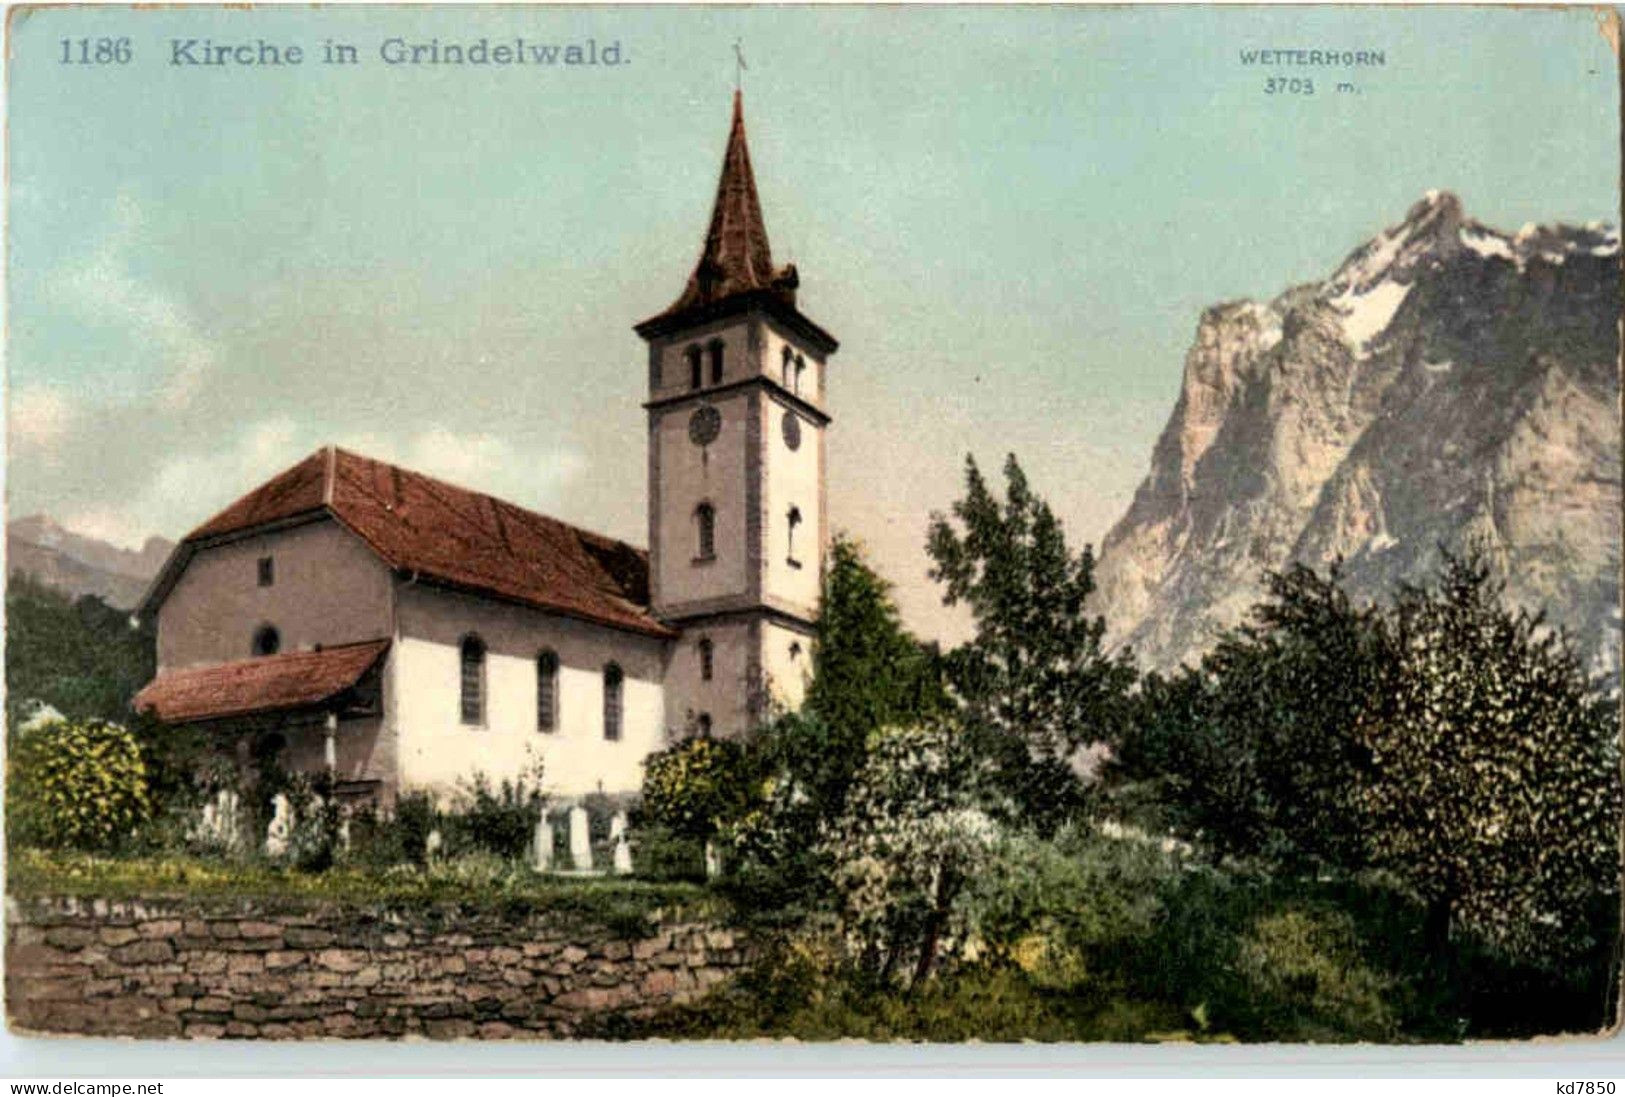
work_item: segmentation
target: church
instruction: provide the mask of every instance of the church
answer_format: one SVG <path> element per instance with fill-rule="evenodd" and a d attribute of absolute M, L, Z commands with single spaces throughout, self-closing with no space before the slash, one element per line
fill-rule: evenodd
<path fill-rule="evenodd" d="M 387 805 L 403 790 L 449 791 L 478 772 L 496 781 L 544 769 L 544 786 L 557 797 L 637 792 L 645 756 L 689 735 L 737 736 L 778 708 L 797 708 L 807 686 L 826 539 L 826 370 L 838 342 L 796 306 L 797 270 L 774 265 L 750 161 L 738 92 L 703 252 L 673 305 L 634 326 L 647 345 L 647 551 L 495 498 L 336 447 L 326 447 L 258 486 L 184 537 L 158 575 L 138 611 L 157 623 L 157 673 L 133 703 L 168 724 L 209 724 L 248 752 L 275 753 L 290 770 L 331 772 L 343 799 Z"/>

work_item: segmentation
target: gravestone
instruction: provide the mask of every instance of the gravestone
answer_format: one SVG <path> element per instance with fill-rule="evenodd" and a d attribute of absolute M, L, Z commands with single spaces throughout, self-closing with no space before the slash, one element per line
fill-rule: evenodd
<path fill-rule="evenodd" d="M 533 832 L 531 850 L 533 868 L 538 872 L 550 871 L 552 862 L 554 839 L 551 823 L 544 811 L 537 820 Z"/>
<path fill-rule="evenodd" d="M 569 810 L 569 845 L 573 869 L 580 871 L 589 871 L 593 868 L 588 815 L 584 807 L 577 805 Z"/>
<path fill-rule="evenodd" d="M 627 833 L 627 817 L 625 811 L 614 813 L 611 822 L 610 836 L 612 845 L 612 868 L 614 873 L 620 875 L 631 874 L 633 867 L 629 839 Z"/>
<path fill-rule="evenodd" d="M 285 794 L 279 792 L 272 799 L 273 815 L 267 827 L 264 849 L 267 856 L 273 858 L 280 858 L 286 855 L 292 838 L 295 822 L 291 803 Z"/>

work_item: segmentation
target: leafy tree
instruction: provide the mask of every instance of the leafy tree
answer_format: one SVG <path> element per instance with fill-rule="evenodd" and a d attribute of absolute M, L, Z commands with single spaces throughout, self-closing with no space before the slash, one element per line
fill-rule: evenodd
<path fill-rule="evenodd" d="M 1114 773 L 1157 783 L 1172 812 L 1163 821 L 1221 853 L 1265 856 L 1282 862 L 1308 858 L 1356 868 L 1365 855 L 1361 830 L 1352 824 L 1359 790 L 1370 767 L 1370 752 L 1353 732 L 1357 720 L 1389 691 L 1397 668 L 1383 618 L 1373 609 L 1356 607 L 1341 587 L 1337 565 L 1324 577 L 1301 565 L 1264 578 L 1269 598 L 1254 609 L 1253 621 L 1227 635 L 1199 666 L 1167 679 L 1150 675 L 1137 699 L 1136 715 L 1115 745 Z"/>
<path fill-rule="evenodd" d="M 1467 930 L 1512 957 L 1543 962 L 1578 956 L 1598 944 L 1598 922 L 1617 924 L 1620 796 L 1617 712 L 1587 679 L 1569 642 L 1530 613 L 1508 609 L 1481 553 L 1446 554 L 1437 582 L 1404 588 L 1392 607 L 1355 608 L 1334 570 L 1324 578 L 1302 567 L 1268 578 L 1270 600 L 1255 610 L 1255 623 L 1228 636 L 1198 669 L 1146 683 L 1135 725 L 1119 740 L 1113 773 L 1154 785 L 1171 803 L 1165 819 L 1212 849 L 1288 863 L 1308 858 L 1347 871 L 1382 868 L 1427 906 L 1430 951 L 1448 961 L 1451 928 Z"/>
<path fill-rule="evenodd" d="M 1594 690 L 1564 634 L 1545 629 L 1539 616 L 1502 607 L 1503 588 L 1479 553 L 1445 556 L 1441 578 L 1432 587 L 1405 587 L 1393 615 L 1400 674 L 1386 704 L 1369 708 L 1359 721 L 1358 735 L 1373 757 L 1372 777 L 1360 791 L 1371 857 L 1403 878 L 1428 903 L 1432 941 L 1439 947 L 1456 923 L 1516 955 L 1535 957 L 1571 954 L 1594 945 L 1586 916 L 1598 894 L 1618 897 L 1621 796 L 1617 709 Z"/>
<path fill-rule="evenodd" d="M 945 605 L 968 604 L 976 622 L 976 636 L 946 656 L 947 673 L 969 727 L 996 762 L 1000 781 L 1032 819 L 1048 829 L 1079 806 L 1080 788 L 1068 764 L 1081 747 L 1114 739 L 1136 675 L 1127 656 L 1110 656 L 1103 648 L 1104 620 L 1086 615 L 1087 601 L 1094 588 L 1092 550 L 1070 551 L 1061 524 L 1047 504 L 1032 491 L 1013 454 L 1005 461 L 1006 494 L 1002 503 L 990 491 L 973 458 L 967 457 L 966 496 L 952 507 L 962 531 L 940 512 L 932 517 L 928 540 L 933 578 L 943 584 Z"/>

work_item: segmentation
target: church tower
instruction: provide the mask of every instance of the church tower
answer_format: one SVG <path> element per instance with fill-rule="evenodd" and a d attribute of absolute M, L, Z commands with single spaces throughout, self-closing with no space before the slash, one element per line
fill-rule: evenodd
<path fill-rule="evenodd" d="M 699 260 L 676 303 L 634 327 L 648 345 L 648 431 L 650 588 L 653 614 L 680 631 L 666 676 L 666 709 L 671 730 L 735 736 L 768 715 L 771 703 L 799 706 L 810 670 L 813 628 L 819 604 L 826 535 L 825 476 L 826 368 L 838 342 L 796 307 L 797 270 L 774 266 L 749 158 L 740 93 L 735 91 L 731 126 L 711 218 Z"/>

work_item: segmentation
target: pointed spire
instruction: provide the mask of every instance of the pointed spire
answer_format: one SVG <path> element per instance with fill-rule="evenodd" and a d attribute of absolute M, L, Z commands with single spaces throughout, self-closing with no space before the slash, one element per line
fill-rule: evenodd
<path fill-rule="evenodd" d="M 775 271 L 750 160 L 743 117 L 741 91 L 734 90 L 732 121 L 710 222 L 702 253 L 679 300 L 667 311 L 668 315 L 755 290 L 776 289 L 787 294 L 795 288 L 793 270 Z"/>

